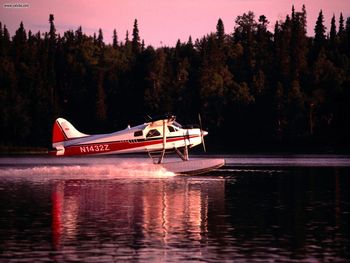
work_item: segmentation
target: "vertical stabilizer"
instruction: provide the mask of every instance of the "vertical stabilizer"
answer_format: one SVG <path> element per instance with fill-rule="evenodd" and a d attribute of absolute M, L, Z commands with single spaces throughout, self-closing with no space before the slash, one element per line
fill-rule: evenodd
<path fill-rule="evenodd" d="M 58 118 L 55 122 L 53 127 L 52 138 L 52 144 L 53 148 L 56 148 L 57 152 L 56 156 L 57 155 L 64 155 L 64 150 L 65 142 L 74 139 L 84 137 L 89 135 L 80 132 L 76 129 L 74 127 L 71 123 L 66 120 L 62 118 Z"/>

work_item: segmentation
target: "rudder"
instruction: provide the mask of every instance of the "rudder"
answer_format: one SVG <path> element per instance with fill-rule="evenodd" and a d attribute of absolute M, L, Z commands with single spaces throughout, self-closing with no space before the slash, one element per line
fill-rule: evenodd
<path fill-rule="evenodd" d="M 73 125 L 69 122 L 66 120 L 62 118 L 58 118 L 55 122 L 53 127 L 52 138 L 52 144 L 54 148 L 60 145 L 60 146 L 64 145 L 64 142 L 69 140 L 87 136 L 89 135 L 82 133 L 75 129 Z"/>

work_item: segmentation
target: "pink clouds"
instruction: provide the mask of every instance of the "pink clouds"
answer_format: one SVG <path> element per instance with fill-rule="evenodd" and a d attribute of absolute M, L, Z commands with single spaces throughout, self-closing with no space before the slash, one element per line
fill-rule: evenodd
<path fill-rule="evenodd" d="M 68 29 L 75 29 L 81 25 L 85 33 L 92 34 L 102 27 L 104 34 L 104 40 L 110 43 L 114 27 L 117 31 L 119 39 L 124 41 L 126 29 L 132 32 L 133 20 L 138 18 L 141 38 L 148 44 L 159 46 L 161 42 L 165 45 L 174 46 L 178 38 L 186 42 L 190 34 L 194 39 L 214 31 L 218 18 L 222 18 L 227 33 L 233 32 L 234 21 L 237 16 L 251 10 L 258 16 L 262 14 L 266 15 L 269 21 L 271 31 L 276 20 L 283 19 L 291 12 L 291 6 L 294 4 L 297 11 L 301 9 L 304 2 L 306 6 L 308 15 L 308 34 L 313 36 L 313 29 L 319 10 L 322 9 L 326 19 L 325 24 L 328 29 L 333 12 L 338 18 L 341 11 L 345 17 L 350 16 L 350 0 L 335 0 L 331 1 L 325 0 L 297 0 L 291 1 L 271 0 L 267 1 L 261 0 L 179 0 L 175 1 L 165 0 L 156 0 L 152 1 L 142 0 L 109 0 L 96 2 L 91 0 L 63 1 L 54 0 L 50 1 L 29 0 L 24 2 L 31 4 L 29 9 L 4 9 L 2 4 L 12 2 L 8 0 L 1 0 L 0 21 L 8 27 L 12 35 L 18 27 L 19 23 L 23 20 L 26 30 L 30 29 L 35 32 L 39 30 L 48 31 L 48 17 L 51 12 L 55 15 L 55 25 L 60 33 Z"/>

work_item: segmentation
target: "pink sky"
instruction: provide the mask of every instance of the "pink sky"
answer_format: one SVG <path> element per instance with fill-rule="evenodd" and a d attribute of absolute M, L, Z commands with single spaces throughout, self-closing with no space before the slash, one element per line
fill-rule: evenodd
<path fill-rule="evenodd" d="M 80 24 L 86 34 L 92 34 L 102 27 L 105 42 L 111 42 L 113 29 L 117 30 L 119 40 L 124 41 L 127 29 L 131 34 L 134 18 L 138 19 L 139 28 L 141 39 L 145 40 L 146 45 L 150 44 L 157 47 L 162 45 L 175 46 L 177 39 L 187 41 L 190 34 L 193 39 L 199 38 L 208 33 L 215 31 L 216 24 L 219 17 L 223 20 L 226 33 L 231 33 L 235 25 L 234 21 L 236 17 L 250 10 L 257 16 L 264 14 L 270 22 L 270 30 L 272 31 L 276 20 L 284 19 L 286 15 L 290 14 L 293 3 L 297 11 L 301 10 L 302 5 L 306 4 L 308 23 L 308 35 L 314 35 L 313 29 L 320 9 L 322 9 L 325 17 L 325 23 L 328 32 L 330 25 L 330 21 L 334 12 L 337 22 L 341 11 L 345 19 L 350 16 L 350 0 L 259 0 L 152 0 L 102 0 L 98 1 L 86 0 L 76 0 L 72 1 L 54 0 L 47 1 L 31 0 L 22 1 L 0 0 L 0 22 L 6 25 L 12 36 L 22 20 L 26 30 L 30 29 L 35 33 L 39 31 L 44 32 L 49 30 L 48 19 L 50 13 L 54 13 L 56 29 L 61 33 L 69 29 L 76 30 Z M 28 3 L 31 7 L 20 9 L 9 9 L 3 7 L 4 3 L 17 3 L 19 2 Z"/>

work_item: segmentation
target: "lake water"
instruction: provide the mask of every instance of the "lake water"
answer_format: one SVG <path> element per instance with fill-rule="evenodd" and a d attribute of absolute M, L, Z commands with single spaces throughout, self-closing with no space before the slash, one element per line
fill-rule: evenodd
<path fill-rule="evenodd" d="M 231 261 L 240 262 L 319 262 L 350 262 L 350 158 L 346 156 L 330 156 L 225 156 L 227 166 L 205 175 L 193 176 L 175 176 L 167 171 L 150 169 L 149 159 L 108 157 L 88 158 L 51 158 L 43 156 L 29 157 L 0 157 L 0 262 L 100 262 L 129 261 L 152 262 L 204 261 L 215 262 Z"/>

